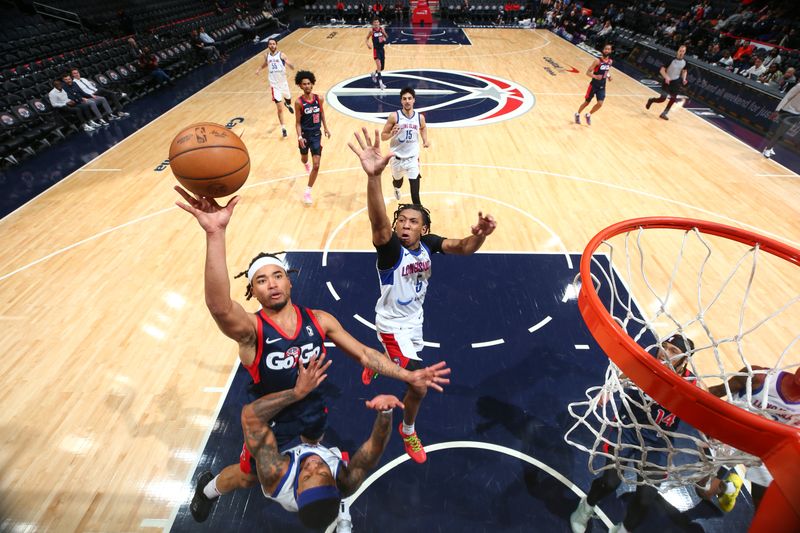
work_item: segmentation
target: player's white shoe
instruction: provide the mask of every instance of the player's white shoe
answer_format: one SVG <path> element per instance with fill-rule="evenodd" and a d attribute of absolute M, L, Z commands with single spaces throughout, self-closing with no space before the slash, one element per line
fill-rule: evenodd
<path fill-rule="evenodd" d="M 379 81 L 379 88 L 382 90 L 386 89 L 386 85 L 382 81 Z"/>
<path fill-rule="evenodd" d="M 337 521 L 336 528 L 336 533 L 352 533 L 352 525 L 351 516 L 349 512 L 348 504 L 343 501 L 340 504 L 340 509 Z"/>
<path fill-rule="evenodd" d="M 586 497 L 585 497 L 580 500 L 578 507 L 570 516 L 570 526 L 573 533 L 584 533 L 590 520 L 594 514 L 593 507 L 588 505 Z"/>
<path fill-rule="evenodd" d="M 311 205 L 312 201 L 311 190 L 306 190 L 303 195 L 303 203 L 306 205 Z"/>
<path fill-rule="evenodd" d="M 770 158 L 775 155 L 775 151 L 772 149 L 765 149 L 762 153 L 764 157 L 769 158 Z"/>
<path fill-rule="evenodd" d="M 377 71 L 375 71 L 371 73 L 371 78 L 373 83 L 376 83 L 377 81 Z"/>

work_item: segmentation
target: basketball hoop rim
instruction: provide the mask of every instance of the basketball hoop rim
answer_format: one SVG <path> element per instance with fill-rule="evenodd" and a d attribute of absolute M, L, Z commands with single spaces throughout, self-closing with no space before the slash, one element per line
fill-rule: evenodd
<path fill-rule="evenodd" d="M 777 240 L 731 226 L 694 219 L 671 217 L 646 217 L 622 221 L 601 230 L 587 245 L 581 257 L 580 266 L 581 287 L 578 299 L 579 309 L 591 333 L 605 353 L 619 368 L 656 401 L 696 428 L 711 437 L 752 455 L 763 457 L 789 441 L 800 442 L 800 429 L 769 420 L 728 403 L 675 374 L 637 344 L 612 317 L 598 296 L 591 277 L 591 260 L 601 243 L 614 236 L 636 229 L 671 229 L 687 231 L 695 228 L 702 233 L 722 237 L 752 246 L 758 242 L 760 249 L 800 267 L 800 251 Z"/>

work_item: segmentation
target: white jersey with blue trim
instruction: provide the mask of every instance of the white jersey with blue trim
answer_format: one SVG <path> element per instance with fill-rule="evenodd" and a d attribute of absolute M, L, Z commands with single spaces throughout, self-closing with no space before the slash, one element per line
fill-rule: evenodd
<path fill-rule="evenodd" d="M 343 461 L 341 451 L 336 447 L 328 448 L 318 444 L 314 445 L 304 443 L 283 452 L 284 455 L 288 455 L 290 460 L 289 468 L 272 494 L 267 494 L 262 485 L 262 492 L 266 498 L 277 501 L 284 509 L 290 512 L 298 512 L 296 497 L 298 479 L 297 474 L 301 463 L 305 456 L 313 454 L 321 457 L 329 467 L 335 480 L 337 478 L 339 469 Z"/>
<path fill-rule="evenodd" d="M 410 250 L 401 246 L 401 256 L 397 263 L 390 269 L 385 270 L 377 269 L 382 293 L 375 306 L 376 318 L 376 327 L 383 332 L 390 332 L 400 328 L 404 328 L 421 326 L 424 318 L 423 305 L 431 272 L 431 250 L 421 241 L 418 250 Z"/>
<path fill-rule="evenodd" d="M 273 85 L 286 82 L 286 70 L 285 63 L 281 56 L 282 52 L 278 51 L 274 55 L 268 52 L 266 55 L 266 59 L 268 67 L 268 78 L 271 85 Z"/>
<path fill-rule="evenodd" d="M 788 372 L 781 372 L 776 376 L 766 376 L 764 384 L 760 387 L 752 391 L 752 405 L 774 420 L 791 426 L 800 427 L 800 401 L 792 401 L 784 398 L 780 391 L 782 380 L 786 379 L 790 380 L 794 379 L 793 374 Z M 746 391 L 742 390 L 739 394 L 739 401 L 746 401 Z M 766 399 L 765 396 L 764 385 L 766 385 Z"/>
<path fill-rule="evenodd" d="M 406 159 L 419 156 L 420 151 L 419 144 L 419 133 L 421 126 L 420 114 L 414 110 L 410 118 L 405 115 L 400 109 L 396 112 L 397 125 L 400 131 L 390 139 L 390 151 L 399 159 Z"/>

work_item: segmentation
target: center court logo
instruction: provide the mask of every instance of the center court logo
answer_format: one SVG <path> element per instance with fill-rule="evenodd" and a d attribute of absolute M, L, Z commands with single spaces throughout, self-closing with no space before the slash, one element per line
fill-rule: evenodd
<path fill-rule="evenodd" d="M 331 88 L 326 96 L 328 103 L 343 114 L 363 120 L 383 124 L 390 113 L 400 109 L 400 90 L 407 85 L 413 87 L 416 93 L 415 109 L 424 113 L 427 124 L 433 127 L 459 127 L 484 125 L 515 118 L 529 111 L 535 105 L 535 98 L 529 90 L 515 82 L 488 74 L 451 70 L 426 69 L 420 70 L 384 71 L 382 78 L 388 89 L 381 90 L 374 86 L 370 75 L 360 76 L 343 81 Z"/>

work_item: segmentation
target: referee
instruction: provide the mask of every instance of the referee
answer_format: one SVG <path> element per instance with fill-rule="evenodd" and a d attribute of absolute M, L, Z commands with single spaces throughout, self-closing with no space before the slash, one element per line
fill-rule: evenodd
<path fill-rule="evenodd" d="M 663 87 L 664 93 L 661 97 L 648 99 L 646 106 L 647 110 L 655 103 L 660 103 L 665 101 L 669 96 L 669 100 L 665 109 L 660 115 L 660 119 L 669 120 L 668 113 L 677 98 L 680 87 L 687 84 L 687 73 L 686 62 L 684 58 L 686 51 L 686 46 L 681 44 L 676 53 L 676 57 L 671 61 L 669 65 L 663 65 L 660 69 L 660 75 L 664 78 Z"/>
<path fill-rule="evenodd" d="M 768 158 L 772 157 L 775 153 L 773 148 L 784 134 L 795 126 L 800 127 L 800 83 L 791 88 L 787 93 L 770 116 L 770 119 L 777 123 L 777 127 L 770 137 L 764 150 L 763 155 Z"/>

